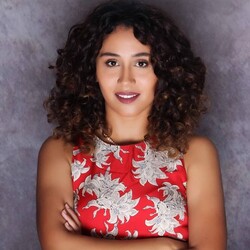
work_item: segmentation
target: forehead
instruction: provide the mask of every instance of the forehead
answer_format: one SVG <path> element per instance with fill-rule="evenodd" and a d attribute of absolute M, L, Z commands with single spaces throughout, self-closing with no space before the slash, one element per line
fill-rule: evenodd
<path fill-rule="evenodd" d="M 112 52 L 116 53 L 120 52 L 121 53 L 125 53 L 126 51 L 130 53 L 135 53 L 150 52 L 150 47 L 151 46 L 142 44 L 134 35 L 133 30 L 133 28 L 126 27 L 122 26 L 118 26 L 117 28 L 104 39 L 100 52 Z"/>

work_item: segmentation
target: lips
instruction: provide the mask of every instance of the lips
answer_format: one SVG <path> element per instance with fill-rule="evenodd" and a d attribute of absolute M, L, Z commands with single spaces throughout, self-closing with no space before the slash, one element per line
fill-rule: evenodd
<path fill-rule="evenodd" d="M 125 104 L 128 104 L 133 102 L 138 98 L 140 94 L 139 93 L 131 92 L 119 92 L 114 94 L 116 95 L 116 96 L 119 101 Z"/>

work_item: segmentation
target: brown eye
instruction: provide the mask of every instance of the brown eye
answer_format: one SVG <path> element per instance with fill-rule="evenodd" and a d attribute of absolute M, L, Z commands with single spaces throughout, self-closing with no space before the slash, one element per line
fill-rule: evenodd
<path fill-rule="evenodd" d="M 149 63 L 146 61 L 140 61 L 136 63 L 136 66 L 142 68 L 143 68 L 147 67 Z"/>
<path fill-rule="evenodd" d="M 118 62 L 115 60 L 109 60 L 104 63 L 109 67 L 113 67 L 118 66 Z"/>

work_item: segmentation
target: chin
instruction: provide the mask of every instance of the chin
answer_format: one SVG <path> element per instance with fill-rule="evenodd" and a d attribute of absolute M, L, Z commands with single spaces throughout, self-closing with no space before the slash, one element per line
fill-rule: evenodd
<path fill-rule="evenodd" d="M 131 110 L 128 109 L 123 111 L 117 112 L 120 116 L 130 118 L 134 118 L 138 117 L 138 118 L 140 117 L 141 119 L 142 115 L 145 115 L 147 118 L 149 114 L 149 111 L 143 110 L 138 111 L 132 110 Z"/>

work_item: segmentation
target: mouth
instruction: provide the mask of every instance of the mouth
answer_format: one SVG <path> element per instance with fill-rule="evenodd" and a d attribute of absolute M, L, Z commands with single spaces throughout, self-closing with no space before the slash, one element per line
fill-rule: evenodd
<path fill-rule="evenodd" d="M 116 96 L 119 101 L 123 103 L 128 104 L 133 102 L 138 98 L 140 94 L 139 93 L 129 92 L 130 93 L 118 92 L 120 93 L 115 93 Z"/>

